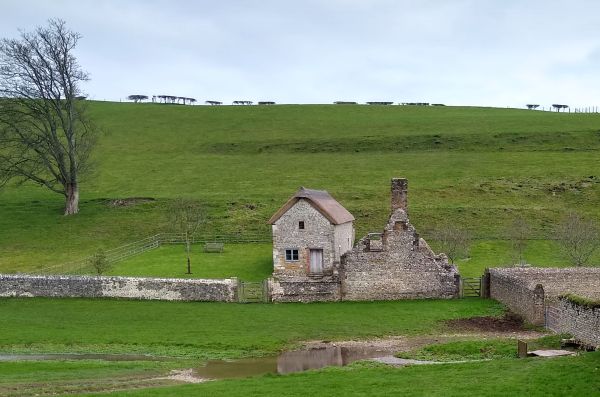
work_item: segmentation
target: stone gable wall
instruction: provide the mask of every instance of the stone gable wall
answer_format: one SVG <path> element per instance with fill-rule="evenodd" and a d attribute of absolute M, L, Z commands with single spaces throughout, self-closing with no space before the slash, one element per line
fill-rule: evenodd
<path fill-rule="evenodd" d="M 588 345 L 600 348 L 600 308 L 588 308 L 572 302 L 562 297 L 558 302 L 557 307 L 559 314 L 558 332 L 571 334 L 577 339 Z"/>
<path fill-rule="evenodd" d="M 93 298 L 120 298 L 162 300 L 237 302 L 238 280 L 234 278 L 218 280 L 190 279 L 174 279 L 90 276 L 44 276 L 22 275 L 0 275 L 0 297 L 28 297 Z"/>
<path fill-rule="evenodd" d="M 323 248 L 323 265 L 325 274 L 333 272 L 334 244 L 334 226 L 305 199 L 301 199 L 278 219 L 272 227 L 273 237 L 273 251 L 274 277 L 295 277 L 306 276 L 309 272 L 309 248 Z M 295 262 L 286 262 L 285 257 L 285 249 L 299 248 L 299 260 Z M 298 227 L 299 221 L 305 221 L 305 229 L 301 231 Z"/>
<path fill-rule="evenodd" d="M 451 298 L 458 297 L 459 289 L 459 275 L 455 266 L 449 264 L 445 255 L 435 255 L 424 240 L 419 237 L 403 209 L 397 208 L 391 216 L 381 236 L 381 241 L 371 243 L 368 236 L 360 240 L 355 248 L 343 256 L 340 268 L 342 300 L 389 300 L 419 298 Z M 381 247 L 380 251 L 372 250 Z"/>

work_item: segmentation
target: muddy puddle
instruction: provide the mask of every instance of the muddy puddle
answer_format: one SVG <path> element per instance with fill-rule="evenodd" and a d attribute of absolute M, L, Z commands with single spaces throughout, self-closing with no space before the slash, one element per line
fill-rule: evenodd
<path fill-rule="evenodd" d="M 195 376 L 206 379 L 219 379 L 236 378 L 267 374 L 285 374 L 332 366 L 344 366 L 358 360 L 388 356 L 394 352 L 388 350 L 369 347 L 350 347 L 330 346 L 285 352 L 278 356 L 233 360 L 229 361 L 221 360 L 212 360 L 205 363 L 205 365 L 194 369 Z"/>

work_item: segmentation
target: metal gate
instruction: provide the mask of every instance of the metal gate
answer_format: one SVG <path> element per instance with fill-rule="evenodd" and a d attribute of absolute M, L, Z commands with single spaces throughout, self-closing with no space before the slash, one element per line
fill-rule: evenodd
<path fill-rule="evenodd" d="M 268 302 L 268 287 L 267 280 L 256 282 L 247 282 L 241 281 L 239 285 L 238 297 L 240 303 L 255 303 Z"/>
<path fill-rule="evenodd" d="M 461 297 L 481 297 L 481 276 L 476 278 L 461 278 Z"/>

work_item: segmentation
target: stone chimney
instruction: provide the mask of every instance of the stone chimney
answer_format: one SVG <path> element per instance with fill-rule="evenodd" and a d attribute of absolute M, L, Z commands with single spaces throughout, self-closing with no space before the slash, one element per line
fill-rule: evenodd
<path fill-rule="evenodd" d="M 392 178 L 391 183 L 391 205 L 392 213 L 398 209 L 403 209 L 406 213 L 407 211 L 408 180 L 405 178 Z"/>

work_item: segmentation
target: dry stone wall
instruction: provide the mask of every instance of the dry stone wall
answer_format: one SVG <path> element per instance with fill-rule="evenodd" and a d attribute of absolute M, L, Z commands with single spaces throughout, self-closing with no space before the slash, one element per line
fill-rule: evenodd
<path fill-rule="evenodd" d="M 336 301 L 340 300 L 340 286 L 339 279 L 335 276 L 325 276 L 318 278 L 312 279 L 304 277 L 292 278 L 289 277 L 269 278 L 269 285 L 270 299 L 274 302 L 303 302 Z"/>
<path fill-rule="evenodd" d="M 238 280 L 234 278 L 218 280 L 192 279 L 171 279 L 149 278 L 117 277 L 61 276 L 5 275 L 0 275 L 0 297 L 58 297 L 87 298 L 121 298 L 163 300 L 237 302 Z"/>
<path fill-rule="evenodd" d="M 381 240 L 374 241 L 368 236 L 360 240 L 355 248 L 343 256 L 339 271 L 341 282 L 342 300 L 387 300 L 425 298 L 451 298 L 458 297 L 459 289 L 459 275 L 455 266 L 449 264 L 445 255 L 435 255 L 424 240 L 419 237 L 415 229 L 410 223 L 405 211 L 401 208 L 397 208 L 390 217 L 387 225 L 381 235 Z"/>
<path fill-rule="evenodd" d="M 487 270 L 486 277 L 489 281 L 489 291 L 490 297 L 503 303 L 512 311 L 519 314 L 532 324 L 543 325 L 545 317 L 544 309 L 545 301 L 556 301 L 561 294 L 572 294 L 591 299 L 600 299 L 600 268 L 530 268 L 492 268 Z"/>
<path fill-rule="evenodd" d="M 531 324 L 543 325 L 545 316 L 544 307 L 544 290 L 541 284 L 534 285 L 530 285 L 523 280 L 495 271 L 498 269 L 490 269 L 490 282 L 489 289 L 490 297 L 501 302 L 513 312 L 518 314 Z"/>
<path fill-rule="evenodd" d="M 579 305 L 565 298 L 561 298 L 558 303 L 557 307 L 559 314 L 559 321 L 557 327 L 557 331 L 563 333 L 568 333 L 572 335 L 577 339 L 588 345 L 600 348 L 600 308 L 592 308 Z"/>

